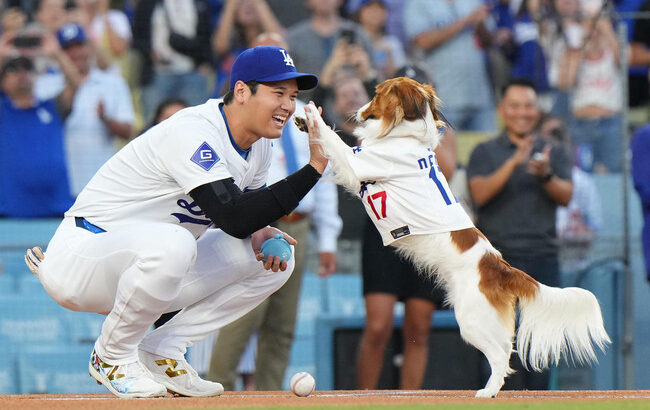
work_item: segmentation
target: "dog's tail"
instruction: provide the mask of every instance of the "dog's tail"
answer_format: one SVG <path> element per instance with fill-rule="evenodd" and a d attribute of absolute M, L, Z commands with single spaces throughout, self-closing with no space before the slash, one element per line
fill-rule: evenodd
<path fill-rule="evenodd" d="M 595 296 L 589 291 L 574 287 L 562 289 L 548 286 L 538 283 L 538 290 L 531 295 L 518 295 L 519 299 L 520 320 L 517 335 L 517 350 L 520 358 L 525 367 L 529 366 L 536 371 L 540 371 L 552 364 L 558 364 L 561 357 L 578 364 L 591 364 L 597 361 L 594 345 L 603 350 L 611 341 L 604 327 L 600 306 Z M 527 275 L 518 269 L 512 268 L 516 275 Z"/>

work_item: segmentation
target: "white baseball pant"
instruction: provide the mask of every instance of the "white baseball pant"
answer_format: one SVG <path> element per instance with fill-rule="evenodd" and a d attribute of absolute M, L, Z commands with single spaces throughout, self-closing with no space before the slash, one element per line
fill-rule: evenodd
<path fill-rule="evenodd" d="M 56 302 L 71 310 L 107 314 L 101 333 L 95 345 L 96 351 L 105 362 L 116 365 L 137 361 L 137 348 L 169 358 L 181 359 L 189 346 L 250 311 L 283 285 L 289 277 L 294 267 L 293 256 L 284 272 L 267 271 L 255 258 L 250 239 L 239 240 L 219 230 L 210 229 L 197 240 L 186 229 L 174 224 L 143 222 L 97 234 L 76 226 L 73 217 L 64 219 L 48 246 L 45 258 L 39 269 L 39 277 L 45 289 Z M 147 334 L 148 330 L 161 313 L 173 311 L 183 309 L 174 318 L 161 327 Z"/>

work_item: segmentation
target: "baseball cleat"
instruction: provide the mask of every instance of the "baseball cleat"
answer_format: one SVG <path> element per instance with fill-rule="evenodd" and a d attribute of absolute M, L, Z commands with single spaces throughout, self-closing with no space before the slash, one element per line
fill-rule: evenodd
<path fill-rule="evenodd" d="M 44 258 L 44 253 L 40 247 L 37 246 L 27 250 L 24 258 L 25 262 L 32 273 L 38 277 L 38 272 L 40 264 Z"/>
<path fill-rule="evenodd" d="M 158 397 L 165 396 L 167 391 L 165 386 L 153 380 L 152 376 L 138 361 L 123 365 L 111 365 L 106 363 L 101 360 L 94 350 L 89 363 L 89 374 L 96 380 L 98 384 L 102 384 L 112 393 L 120 398 L 139 398 Z"/>
<path fill-rule="evenodd" d="M 173 359 L 167 358 L 141 350 L 139 350 L 139 354 L 140 362 L 153 374 L 154 380 L 166 386 L 169 391 L 184 396 L 197 397 L 220 396 L 224 390 L 223 386 L 219 383 L 208 381 L 200 378 L 197 373 L 189 364 L 185 359 Z"/>

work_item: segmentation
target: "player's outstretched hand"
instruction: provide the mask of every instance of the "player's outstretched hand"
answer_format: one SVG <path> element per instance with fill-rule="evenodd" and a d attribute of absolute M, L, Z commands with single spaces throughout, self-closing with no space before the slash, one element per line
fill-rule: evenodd
<path fill-rule="evenodd" d="M 271 270 L 274 272 L 281 271 L 285 271 L 287 267 L 287 261 L 281 261 L 280 256 L 275 256 L 264 261 L 264 255 L 261 251 L 262 245 L 266 240 L 272 238 L 277 234 L 282 234 L 285 240 L 291 245 L 297 245 L 297 241 L 285 232 L 273 227 L 268 226 L 261 229 L 252 234 L 251 241 L 252 247 L 258 261 L 263 262 L 265 270 Z"/>
<path fill-rule="evenodd" d="M 316 107 L 312 100 L 308 105 L 305 106 L 305 110 L 307 119 L 306 119 L 309 137 L 310 159 L 309 164 L 311 165 L 321 174 L 323 173 L 329 160 L 324 156 L 323 151 L 319 143 L 317 142 L 320 136 L 319 131 L 319 126 L 318 121 L 322 122 L 321 116 L 322 112 L 322 107 Z"/>

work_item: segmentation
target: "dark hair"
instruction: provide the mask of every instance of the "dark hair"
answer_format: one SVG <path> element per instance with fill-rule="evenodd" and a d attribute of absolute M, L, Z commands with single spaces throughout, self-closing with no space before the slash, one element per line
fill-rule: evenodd
<path fill-rule="evenodd" d="M 536 132 L 540 133 L 545 123 L 552 121 L 558 121 L 558 126 L 551 130 L 550 136 L 555 139 L 555 142 L 566 145 L 571 145 L 571 139 L 568 133 L 565 122 L 560 118 L 553 115 L 549 113 L 543 113 L 540 117 L 536 126 Z"/>
<path fill-rule="evenodd" d="M 16 57 L 11 57 L 4 60 L 0 68 L 0 80 L 4 78 L 5 74 L 11 70 L 19 68 L 32 72 L 34 71 L 34 65 L 32 60 L 28 57 L 22 56 Z"/>
<path fill-rule="evenodd" d="M 514 86 L 518 86 L 532 89 L 537 95 L 537 90 L 534 82 L 527 78 L 523 77 L 516 77 L 514 78 L 510 78 L 502 88 L 502 92 L 501 95 L 504 96 L 509 88 Z"/>
<path fill-rule="evenodd" d="M 184 107 L 188 107 L 188 103 L 184 99 L 175 97 L 171 97 L 160 102 L 156 108 L 155 112 L 150 124 L 149 128 L 157 124 L 158 124 L 158 119 L 164 110 L 168 107 L 174 105 L 180 105 Z"/>
<path fill-rule="evenodd" d="M 234 97 L 234 89 L 230 89 L 223 97 L 223 101 L 225 105 L 228 105 L 233 101 Z M 253 95 L 255 95 L 260 82 L 253 80 L 244 83 L 250 88 L 252 96 Z"/>
<path fill-rule="evenodd" d="M 407 77 L 419 82 L 423 84 L 427 84 L 432 85 L 433 83 L 431 76 L 427 70 L 423 67 L 419 65 L 415 64 L 409 64 L 404 66 L 403 66 L 396 71 L 393 77 Z"/>

